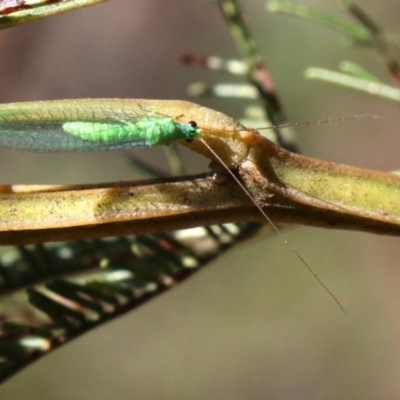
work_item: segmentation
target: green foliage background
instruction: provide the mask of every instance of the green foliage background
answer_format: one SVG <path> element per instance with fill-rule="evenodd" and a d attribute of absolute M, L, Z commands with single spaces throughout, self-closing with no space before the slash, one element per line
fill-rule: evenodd
<path fill-rule="evenodd" d="M 397 239 L 355 233 L 296 227 L 286 231 L 291 241 L 348 310 L 346 318 L 278 238 L 259 238 L 226 255 L 217 263 L 172 292 L 149 303 L 137 311 L 95 331 L 38 362 L 0 388 L 1 398 L 59 399 L 93 399 L 126 398 L 149 399 L 245 399 L 394 399 L 400 396 L 399 369 L 400 248 Z M 114 0 L 108 3 L 4 31 L 0 35 L 2 54 L 0 65 L 0 102 L 88 97 L 185 98 L 184 88 L 193 81 L 215 82 L 237 78 L 177 67 L 176 59 L 182 53 L 210 54 L 235 58 L 237 54 L 216 6 L 202 0 L 164 2 L 155 0 L 141 2 Z M 272 73 L 291 121 L 307 121 L 326 117 L 356 114 L 377 114 L 379 119 L 301 128 L 299 134 L 304 154 L 339 162 L 383 170 L 399 168 L 399 140 L 395 105 L 303 79 L 302 74 L 309 65 L 335 68 L 342 59 L 356 60 L 381 76 L 383 69 L 376 56 L 362 49 L 349 47 L 339 35 L 301 21 L 264 12 L 264 2 L 257 0 L 243 1 L 255 38 Z M 111 181 L 136 178 L 122 154 L 21 154 L 3 151 L 0 155 L 0 183 L 69 183 Z M 398 32 L 399 4 L 393 0 L 359 2 L 390 32 Z M 200 99 L 201 103 L 240 118 L 244 103 L 238 100 Z M 206 163 L 185 152 L 189 171 L 204 170 Z M 337 1 L 314 1 L 338 13 Z M 160 157 L 157 149 L 141 153 L 143 158 Z"/>

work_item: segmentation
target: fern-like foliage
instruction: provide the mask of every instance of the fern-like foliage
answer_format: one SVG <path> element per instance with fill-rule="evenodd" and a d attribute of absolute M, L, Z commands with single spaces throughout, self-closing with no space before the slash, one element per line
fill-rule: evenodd
<path fill-rule="evenodd" d="M 254 234 L 262 225 L 254 223 L 227 224 L 161 234 L 141 235 L 90 241 L 82 241 L 13 248 L 3 254 L 0 260 L 0 292 L 2 299 L 0 314 L 0 382 L 4 381 L 33 362 L 75 338 L 135 308 L 172 288 L 205 266 L 225 251 Z"/>

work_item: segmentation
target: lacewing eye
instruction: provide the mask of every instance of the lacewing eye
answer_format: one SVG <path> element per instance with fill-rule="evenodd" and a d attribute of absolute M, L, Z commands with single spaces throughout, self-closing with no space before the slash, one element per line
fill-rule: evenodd
<path fill-rule="evenodd" d="M 197 123 L 195 121 L 191 121 L 187 124 L 193 129 L 193 136 L 195 136 L 196 131 L 198 126 L 197 127 Z M 187 138 L 186 141 L 186 142 L 190 143 L 191 142 L 194 140 L 194 137 L 191 138 Z"/>

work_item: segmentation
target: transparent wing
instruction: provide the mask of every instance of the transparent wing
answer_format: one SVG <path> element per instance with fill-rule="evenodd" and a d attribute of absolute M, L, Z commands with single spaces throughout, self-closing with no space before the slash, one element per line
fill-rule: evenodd
<path fill-rule="evenodd" d="M 163 118 L 155 116 L 150 117 L 145 114 L 141 114 L 122 112 L 112 112 L 101 109 L 84 109 L 80 108 L 54 109 L 48 110 L 13 110 L 0 113 L 0 147 L 32 151 L 55 152 L 69 151 L 73 152 L 82 151 L 97 151 L 116 150 L 148 147 L 142 137 L 136 133 L 141 129 L 138 124 L 148 119 Z M 65 124 L 70 122 L 84 122 L 85 135 L 79 134 L 79 127 L 72 133 L 65 129 Z M 117 129 L 129 131 L 127 135 L 114 135 Z M 93 124 L 92 137 L 90 131 Z"/>

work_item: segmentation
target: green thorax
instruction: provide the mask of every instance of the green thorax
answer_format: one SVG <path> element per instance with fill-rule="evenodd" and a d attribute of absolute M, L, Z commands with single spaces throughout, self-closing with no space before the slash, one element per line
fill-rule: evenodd
<path fill-rule="evenodd" d="M 127 121 L 118 119 L 113 122 L 68 122 L 63 124 L 63 129 L 73 135 L 85 140 L 107 144 L 126 143 L 136 143 L 141 146 L 146 147 L 150 147 L 163 144 L 168 145 L 172 142 L 179 139 L 192 140 L 199 135 L 200 129 L 192 124 L 185 124 L 177 123 L 173 118 L 145 117 L 142 117 Z"/>

